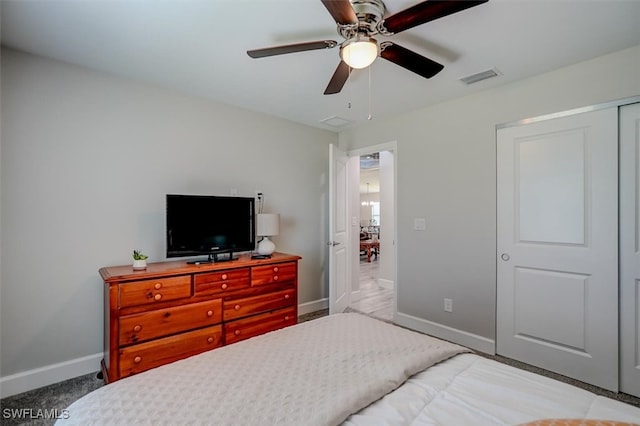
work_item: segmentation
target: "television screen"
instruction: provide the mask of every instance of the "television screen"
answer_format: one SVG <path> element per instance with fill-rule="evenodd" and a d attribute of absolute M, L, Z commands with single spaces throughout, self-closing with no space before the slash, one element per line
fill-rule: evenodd
<path fill-rule="evenodd" d="M 213 255 L 217 253 L 249 251 L 255 249 L 254 198 L 228 196 L 182 195 L 166 194 L 166 229 L 167 257 L 179 257 L 199 255 Z"/>

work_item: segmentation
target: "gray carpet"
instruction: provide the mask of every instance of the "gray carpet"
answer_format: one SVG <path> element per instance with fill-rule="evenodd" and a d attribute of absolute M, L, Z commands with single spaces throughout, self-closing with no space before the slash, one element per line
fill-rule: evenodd
<path fill-rule="evenodd" d="M 45 418 L 54 415 L 64 416 L 66 407 L 82 396 L 102 386 L 103 382 L 98 376 L 98 372 L 96 372 L 6 398 L 0 400 L 0 425 L 51 425 L 55 423 L 55 418 Z M 640 399 L 626 394 L 612 392 L 554 373 L 531 366 L 523 363 L 499 356 L 491 356 L 479 353 L 478 354 L 513 366 L 557 379 L 585 389 L 597 394 L 616 399 L 635 406 L 640 407 Z M 328 315 L 327 309 L 300 316 L 299 322 L 311 320 Z M 357 312 L 351 308 L 347 310 Z M 22 415 L 15 418 L 15 414 Z"/>
<path fill-rule="evenodd" d="M 64 416 L 66 407 L 82 396 L 102 386 L 103 381 L 97 377 L 98 372 L 96 372 L 9 397 L 0 400 L 1 425 L 51 425 L 55 423 L 55 416 Z"/>

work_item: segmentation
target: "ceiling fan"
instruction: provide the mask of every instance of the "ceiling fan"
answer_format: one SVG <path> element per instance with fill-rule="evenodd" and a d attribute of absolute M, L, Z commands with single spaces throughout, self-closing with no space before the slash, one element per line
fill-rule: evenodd
<path fill-rule="evenodd" d="M 339 93 L 346 82 L 352 69 L 366 68 L 379 56 L 423 77 L 431 78 L 443 69 L 443 65 L 389 41 L 378 42 L 373 36 L 379 34 L 383 36 L 389 36 L 433 20 L 453 14 L 488 1 L 489 0 L 426 0 L 386 18 L 384 16 L 386 9 L 382 0 L 321 0 L 337 24 L 338 33 L 346 40 L 341 43 L 333 40 L 324 40 L 277 46 L 246 51 L 250 57 L 257 58 L 320 49 L 329 49 L 340 45 L 340 56 L 341 60 L 324 93 L 325 95 Z"/>

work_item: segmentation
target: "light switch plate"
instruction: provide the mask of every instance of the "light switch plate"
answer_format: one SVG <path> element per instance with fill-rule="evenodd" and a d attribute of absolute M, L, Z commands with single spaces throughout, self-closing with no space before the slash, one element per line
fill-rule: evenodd
<path fill-rule="evenodd" d="M 426 219 L 424 218 L 415 218 L 414 221 L 414 230 L 422 231 L 426 230 Z"/>

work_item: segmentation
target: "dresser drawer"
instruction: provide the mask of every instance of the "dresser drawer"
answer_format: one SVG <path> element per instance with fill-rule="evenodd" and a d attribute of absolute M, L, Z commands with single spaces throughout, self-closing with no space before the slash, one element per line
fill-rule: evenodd
<path fill-rule="evenodd" d="M 297 262 L 286 262 L 284 263 L 252 267 L 251 272 L 251 285 L 255 286 L 297 279 Z"/>
<path fill-rule="evenodd" d="M 224 324 L 225 344 L 229 344 L 284 327 L 296 324 L 295 307 L 291 307 L 270 312 L 244 319 L 238 320 Z"/>
<path fill-rule="evenodd" d="M 160 337 L 175 334 L 183 331 L 217 324 L 222 321 L 222 304 L 221 299 L 213 300 L 151 311 L 132 315 L 124 316 L 119 319 L 119 345 L 128 345 L 138 343 Z"/>
<path fill-rule="evenodd" d="M 128 283 L 119 284 L 119 306 L 123 307 L 155 303 L 163 301 L 185 298 L 191 296 L 191 275 L 145 280 Z"/>
<path fill-rule="evenodd" d="M 223 301 L 223 320 L 228 321 L 259 313 L 291 306 L 298 302 L 295 299 L 295 289 L 287 289 L 289 290 L 278 291 L 261 295 L 237 299 L 227 300 Z"/>
<path fill-rule="evenodd" d="M 119 369 L 120 377 L 124 377 L 181 359 L 222 346 L 222 325 L 207 328 L 160 339 L 120 349 L 120 356 Z"/>
<path fill-rule="evenodd" d="M 222 293 L 249 287 L 250 285 L 250 268 L 241 268 L 243 269 L 226 270 L 200 274 L 196 274 L 194 278 L 195 284 L 195 294 L 200 295 Z"/>

